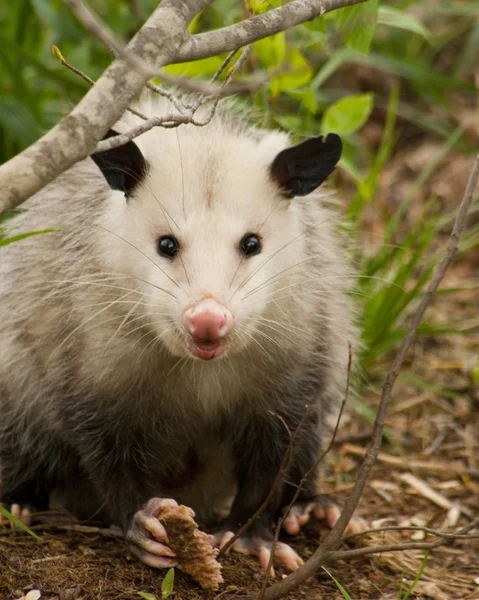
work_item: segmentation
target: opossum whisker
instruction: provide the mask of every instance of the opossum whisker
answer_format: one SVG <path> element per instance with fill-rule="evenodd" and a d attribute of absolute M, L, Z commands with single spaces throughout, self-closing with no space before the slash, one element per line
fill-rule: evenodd
<path fill-rule="evenodd" d="M 272 294 L 273 295 L 282 291 L 293 287 L 299 285 L 310 283 L 316 281 L 331 281 L 345 279 L 352 279 L 356 278 L 358 279 L 365 278 L 377 280 L 391 285 L 400 289 L 405 292 L 404 288 L 403 288 L 394 282 L 389 281 L 383 278 L 372 276 L 366 276 L 362 275 L 356 276 L 350 274 L 342 276 L 321 276 L 310 278 L 306 278 L 298 282 L 291 283 L 291 284 L 275 290 Z"/>
<path fill-rule="evenodd" d="M 278 281 L 276 278 L 290 270 L 295 268 L 307 262 L 315 259 L 319 257 L 325 257 L 332 252 L 330 251 L 328 252 L 323 252 L 317 253 L 306 258 L 284 269 L 273 275 L 268 279 L 262 282 L 255 287 L 248 291 L 242 298 L 242 300 L 246 299 L 249 295 L 253 293 L 259 289 L 263 289 L 269 282 L 275 283 Z"/>
<path fill-rule="evenodd" d="M 178 359 L 173 366 L 167 373 L 165 377 L 166 379 L 173 373 L 180 363 L 186 363 L 189 357 L 186 355 Z"/>
<path fill-rule="evenodd" d="M 326 298 L 326 295 L 320 293 L 316 290 L 302 290 L 301 293 L 302 296 L 307 295 L 317 295 L 318 298 Z M 348 294 L 361 297 L 363 298 L 372 299 L 373 296 L 360 292 L 356 290 L 349 290 Z M 292 293 L 283 295 L 276 298 L 277 301 L 294 298 L 297 296 L 294 292 Z"/>
<path fill-rule="evenodd" d="M 270 329 L 277 334 L 283 339 L 285 339 L 291 343 L 292 345 L 296 345 L 301 344 L 301 339 L 297 337 L 294 339 L 285 334 L 285 332 L 272 325 L 268 323 L 262 323 L 262 326 L 267 328 Z M 302 334 L 304 337 L 304 334 L 311 336 L 312 335 L 308 332 L 303 332 Z M 286 329 L 289 333 L 295 333 L 290 330 Z"/>
<path fill-rule="evenodd" d="M 198 384 L 196 402 L 197 400 L 197 406 L 200 402 L 201 386 L 203 373 L 204 369 L 204 363 L 202 363 L 201 366 L 199 375 L 199 379 Z"/>
<path fill-rule="evenodd" d="M 183 215 L 186 220 L 185 201 L 185 191 L 184 172 L 183 161 L 180 142 L 179 137 L 178 130 L 177 129 L 175 130 L 179 156 L 180 162 L 181 179 L 182 187 L 182 205 Z"/>
<path fill-rule="evenodd" d="M 79 281 L 59 280 L 53 282 L 57 283 L 77 285 L 89 285 L 129 291 L 133 293 L 140 294 L 146 297 L 156 298 L 156 296 L 152 294 L 146 294 L 138 290 L 130 288 L 120 286 L 116 286 L 106 283 L 101 283 L 101 280 L 97 281 Z M 160 291 L 164 292 L 178 300 L 178 298 L 168 291 L 146 280 L 130 275 L 126 277 L 131 277 L 154 287 Z M 58 293 L 61 293 L 61 290 L 58 290 Z"/>
<path fill-rule="evenodd" d="M 292 333 L 296 331 L 300 333 L 302 335 L 304 335 L 304 333 L 309 333 L 304 330 L 304 328 L 297 327 L 290 324 L 286 325 L 285 324 L 275 320 L 268 319 L 257 314 L 256 318 L 263 322 L 270 324 L 278 325 L 279 326 L 286 329 Z"/>
<path fill-rule="evenodd" d="M 283 353 L 287 354 L 286 350 L 279 342 L 269 335 L 265 333 L 265 332 L 258 328 L 256 328 L 255 332 L 259 335 L 263 336 L 264 338 L 268 340 L 279 348 L 280 348 Z M 293 343 L 296 343 L 292 340 L 289 340 Z"/>
<path fill-rule="evenodd" d="M 238 263 L 238 265 L 235 271 L 228 287 L 228 289 L 230 289 L 242 264 L 243 264 L 244 258 L 245 257 L 241 257 Z"/>
<path fill-rule="evenodd" d="M 147 303 L 142 303 L 139 301 L 134 304 L 133 305 L 124 317 L 120 324 L 108 341 L 103 350 L 103 352 L 101 356 L 103 357 L 105 351 L 106 351 L 110 344 L 114 339 L 120 331 L 123 326 L 128 320 L 132 313 L 138 308 L 139 304 L 147 305 L 145 304 Z"/>
<path fill-rule="evenodd" d="M 139 177 L 135 172 L 130 169 L 125 169 L 117 166 L 114 170 L 125 173 L 135 179 L 137 183 L 142 184 L 143 188 L 151 195 L 158 204 L 164 215 L 167 221 L 170 220 L 175 226 L 179 232 L 180 228 L 169 212 L 159 200 L 145 179 L 146 178 Z"/>
<path fill-rule="evenodd" d="M 98 311 L 72 330 L 53 351 L 48 360 L 50 361 L 53 357 L 64 344 L 76 333 L 83 327 L 93 320 L 99 315 L 112 306 L 118 302 L 118 299 L 111 302 L 106 306 L 105 306 Z M 120 300 L 121 300 L 129 294 L 129 293 L 121 297 Z"/>
<path fill-rule="evenodd" d="M 103 301 L 97 303 L 86 305 L 74 305 L 72 310 L 78 310 L 80 311 L 84 309 L 93 308 L 107 304 L 108 304 L 112 301 Z M 142 300 L 130 299 L 132 300 L 125 300 L 117 301 L 116 304 L 133 304 L 136 306 L 150 306 L 150 303 L 140 301 Z"/>
<path fill-rule="evenodd" d="M 237 288 L 229 300 L 231 301 L 235 294 L 246 285 L 249 280 L 262 268 L 280 252 L 286 248 L 293 243 L 297 241 L 312 230 L 316 228 L 316 225 L 310 227 L 294 238 L 290 240 L 285 244 L 269 256 L 248 276 L 247 276 Z"/>
<path fill-rule="evenodd" d="M 143 349 L 140 354 L 138 358 L 140 360 L 143 355 L 148 348 L 151 344 L 155 344 L 162 340 L 173 328 L 174 330 L 174 326 L 171 326 L 163 331 L 160 335 L 156 335 Z"/>
<path fill-rule="evenodd" d="M 269 355 L 268 354 L 266 350 L 262 344 L 256 339 L 256 337 L 249 332 L 243 327 L 242 329 L 238 328 L 236 332 L 236 333 L 240 339 L 244 340 L 244 336 L 248 337 L 250 339 L 258 345 L 262 352 L 265 357 Z"/>
<path fill-rule="evenodd" d="M 180 233 L 180 228 L 176 221 L 172 216 L 165 206 L 161 203 L 156 195 L 146 183 L 144 182 L 143 184 L 147 190 L 152 196 L 158 204 L 164 215 L 167 221 L 170 220 L 174 225 Z"/>
<path fill-rule="evenodd" d="M 175 285 L 184 292 L 185 292 L 181 285 L 176 282 L 164 269 L 141 250 L 136 246 L 128 240 L 114 232 L 108 229 L 101 225 L 98 226 L 126 243 L 136 250 L 149 261 L 157 268 Z M 161 288 L 165 293 L 177 299 L 175 295 L 168 291 Z"/>
<path fill-rule="evenodd" d="M 136 321 L 143 319 L 145 322 L 138 326 L 132 329 L 128 330 L 122 335 L 120 339 L 124 339 L 129 335 L 148 326 L 148 324 L 145 320 L 145 315 L 143 314 L 128 320 L 128 325 Z M 170 318 L 166 318 L 166 319 L 154 321 L 156 325 L 168 322 L 172 323 Z M 154 313 L 150 316 L 160 316 L 171 317 L 170 313 Z"/>
<path fill-rule="evenodd" d="M 168 328 L 159 335 L 152 335 L 152 331 L 150 330 L 149 330 L 143 335 L 136 340 L 132 346 L 133 349 L 144 337 L 148 336 L 152 336 L 152 341 L 156 341 L 159 336 L 161 338 L 160 339 L 175 327 L 171 326 L 173 327 Z M 163 320 L 157 321 L 157 324 L 162 324 L 166 322 L 170 322 L 169 318 Z M 140 329 L 144 326 L 143 325 L 140 327 L 137 328 Z M 146 348 L 144 348 L 142 352 L 143 355 L 143 353 Z M 150 343 L 148 343 L 147 348 L 149 344 Z"/>
<path fill-rule="evenodd" d="M 275 205 L 273 208 L 263 221 L 258 228 L 258 231 L 261 231 L 264 226 L 273 213 L 274 213 L 280 204 L 284 202 L 284 199 L 280 199 Z M 239 270 L 244 261 L 244 257 L 241 257 L 228 288 L 229 289 L 230 289 Z"/>

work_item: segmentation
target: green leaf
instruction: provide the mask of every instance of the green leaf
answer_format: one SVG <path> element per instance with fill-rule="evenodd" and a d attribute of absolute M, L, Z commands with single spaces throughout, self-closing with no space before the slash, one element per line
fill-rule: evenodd
<path fill-rule="evenodd" d="M 169 74 L 176 77 L 180 76 L 197 77 L 208 75 L 213 75 L 223 63 L 223 59 L 220 57 L 211 57 L 200 60 L 170 65 L 164 67 L 164 71 Z M 161 81 L 161 71 L 159 74 L 159 78 Z"/>
<path fill-rule="evenodd" d="M 323 118 L 321 129 L 323 134 L 333 132 L 343 136 L 347 136 L 352 134 L 362 127 L 367 120 L 373 107 L 373 97 L 372 93 L 351 96 L 341 99 L 326 109 Z"/>
<path fill-rule="evenodd" d="M 318 104 L 313 90 L 309 86 L 306 91 L 302 90 L 287 90 L 287 94 L 292 98 L 302 103 L 305 108 L 312 114 L 316 114 L 318 111 Z"/>
<path fill-rule="evenodd" d="M 10 513 L 7 509 L 0 505 L 0 514 L 1 514 L 15 525 L 36 539 L 40 541 L 40 537 L 18 519 Z"/>
<path fill-rule="evenodd" d="M 273 81 L 277 82 L 279 91 L 285 91 L 302 87 L 308 84 L 312 76 L 312 69 L 309 63 L 300 51 L 295 48 L 288 48 L 287 55 L 282 67 L 287 69 L 287 71 L 275 77 Z"/>
<path fill-rule="evenodd" d="M 157 596 L 153 594 L 144 592 L 137 592 L 140 597 L 141 597 L 145 600 L 158 600 Z"/>
<path fill-rule="evenodd" d="M 258 41 L 253 44 L 253 51 L 263 65 L 269 68 L 276 67 L 282 64 L 286 55 L 286 40 L 284 31 Z"/>
<path fill-rule="evenodd" d="M 40 230 L 26 233 L 13 236 L 8 238 L 0 239 L 0 247 L 31 237 L 37 235 L 53 232 L 57 231 L 53 229 L 48 229 L 46 230 Z"/>
<path fill-rule="evenodd" d="M 333 22 L 345 45 L 363 54 L 367 54 L 370 48 L 376 25 L 379 0 L 368 0 L 367 2 L 354 6 L 346 7 L 329 13 L 329 17 Z"/>
<path fill-rule="evenodd" d="M 170 568 L 167 573 L 162 583 L 161 589 L 162 593 L 162 599 L 166 599 L 172 594 L 174 586 L 174 574 L 175 576 L 174 568 Z"/>
<path fill-rule="evenodd" d="M 430 33 L 423 23 L 420 22 L 417 18 L 398 9 L 385 6 L 380 6 L 378 12 L 378 16 L 377 20 L 378 24 L 386 25 L 388 26 L 406 30 L 420 35 L 429 41 L 431 37 Z"/>
<path fill-rule="evenodd" d="M 302 121 L 300 117 L 295 115 L 275 115 L 274 118 L 275 122 L 279 124 L 285 131 L 293 132 L 299 134 L 303 133 L 303 125 Z"/>

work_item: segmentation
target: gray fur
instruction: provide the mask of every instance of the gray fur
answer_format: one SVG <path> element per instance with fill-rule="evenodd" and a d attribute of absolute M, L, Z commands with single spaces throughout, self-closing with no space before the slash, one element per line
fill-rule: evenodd
<path fill-rule="evenodd" d="M 0 499 L 13 501 L 24 485 L 77 490 L 86 481 L 111 519 L 126 523 L 132 512 L 152 496 L 165 495 L 193 506 L 200 518 L 209 519 L 232 493 L 241 476 L 231 465 L 249 444 L 253 448 L 264 440 L 263 454 L 244 452 L 243 475 L 254 479 L 255 460 L 263 459 L 274 471 L 288 438 L 279 415 L 293 428 L 309 404 L 314 406 L 314 418 L 308 419 L 298 445 L 296 471 L 301 475 L 319 452 L 323 417 L 342 400 L 348 359 L 348 343 L 356 344 L 348 291 L 350 280 L 343 245 L 336 232 L 335 216 L 318 194 L 284 201 L 268 176 L 268 164 L 290 143 L 284 134 L 258 132 L 221 115 L 203 129 L 183 125 L 178 131 L 156 129 L 135 140 L 151 166 L 148 176 L 126 203 L 121 192 L 112 192 L 91 159 L 78 164 L 29 200 L 23 213 L 11 222 L 9 234 L 53 227 L 57 232 L 37 236 L 0 248 Z M 183 348 L 183 334 L 178 316 L 182 308 L 207 291 L 226 303 L 243 281 L 233 298 L 238 330 L 225 357 L 206 363 L 190 357 Z M 167 262 L 155 253 L 154 236 L 169 230 L 184 237 L 184 264 Z M 237 237 L 256 227 L 264 237 L 264 253 L 238 266 Z M 251 483 L 249 504 L 254 505 L 263 491 Z"/>

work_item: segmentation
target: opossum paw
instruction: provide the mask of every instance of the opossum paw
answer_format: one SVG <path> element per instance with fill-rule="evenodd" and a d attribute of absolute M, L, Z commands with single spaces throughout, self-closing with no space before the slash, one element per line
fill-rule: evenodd
<path fill-rule="evenodd" d="M 283 529 L 290 535 L 295 535 L 299 533 L 300 529 L 308 523 L 312 516 L 319 520 L 325 520 L 330 528 L 334 527 L 341 513 L 341 508 L 324 496 L 320 496 L 310 501 L 298 502 L 293 505 L 283 524 Z M 362 532 L 367 527 L 367 523 L 362 519 L 358 517 L 353 517 L 348 524 L 345 530 L 345 535 Z"/>
<path fill-rule="evenodd" d="M 131 553 L 142 561 L 146 565 L 157 568 L 167 568 L 177 566 L 174 553 L 168 545 L 168 539 L 166 531 L 164 527 L 160 522 L 157 517 L 160 511 L 166 507 L 177 506 L 176 501 L 172 499 L 160 498 L 152 498 L 138 511 L 134 515 L 130 528 L 125 536 Z"/>
<path fill-rule="evenodd" d="M 260 536 L 249 536 L 246 534 L 238 538 L 231 547 L 232 550 L 243 554 L 247 554 L 256 556 L 262 569 L 266 571 L 273 549 L 273 543 L 272 539 L 266 539 Z M 279 541 L 274 548 L 274 557 L 275 561 L 293 572 L 304 562 L 298 554 L 288 545 Z M 215 545 L 221 549 L 234 535 L 232 531 L 222 531 L 214 534 Z M 272 568 L 270 574 L 274 577 L 274 569 Z"/>
<path fill-rule="evenodd" d="M 30 527 L 32 520 L 32 516 L 33 506 L 29 504 L 19 504 L 15 503 L 10 506 L 3 505 L 10 513 L 13 516 L 23 523 L 23 524 Z M 4 525 L 9 524 L 15 527 L 14 523 L 1 513 L 0 514 L 0 525 Z"/>

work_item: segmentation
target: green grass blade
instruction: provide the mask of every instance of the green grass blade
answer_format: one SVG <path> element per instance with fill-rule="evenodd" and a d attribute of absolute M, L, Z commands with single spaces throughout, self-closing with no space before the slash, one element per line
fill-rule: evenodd
<path fill-rule="evenodd" d="M 37 235 L 45 234 L 46 233 L 54 232 L 57 230 L 51 229 L 41 230 L 26 233 L 13 236 L 8 238 L 0 239 L 0 246 L 4 246 L 8 244 L 23 240 L 24 239 Z"/>
<path fill-rule="evenodd" d="M 10 521 L 16 526 L 21 529 L 27 533 L 31 536 L 40 541 L 41 538 L 36 534 L 28 527 L 24 524 L 17 518 L 10 513 L 7 509 L 0 505 L 0 514 L 1 514 Z"/>
<path fill-rule="evenodd" d="M 336 579 L 324 566 L 320 567 L 324 570 L 333 581 L 336 585 L 341 593 L 345 599 L 346 600 L 352 600 L 351 596 L 348 593 L 345 589 Z"/>
<path fill-rule="evenodd" d="M 421 577 L 425 569 L 427 562 L 429 554 L 429 550 L 427 550 L 424 555 L 420 568 L 416 577 L 411 585 L 406 592 L 404 596 L 401 600 L 407 600 L 412 592 L 417 583 Z"/>

